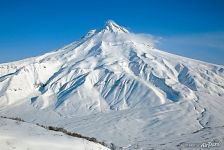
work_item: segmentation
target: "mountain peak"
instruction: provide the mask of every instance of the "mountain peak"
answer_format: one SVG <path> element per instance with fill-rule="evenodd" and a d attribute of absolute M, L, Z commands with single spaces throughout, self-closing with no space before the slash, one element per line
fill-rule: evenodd
<path fill-rule="evenodd" d="M 129 33 L 129 31 L 123 27 L 120 26 L 112 20 L 108 20 L 105 24 L 105 29 L 110 31 L 113 32 L 120 32 Z"/>
<path fill-rule="evenodd" d="M 111 20 L 107 20 L 105 24 L 107 26 L 119 26 L 115 21 Z"/>

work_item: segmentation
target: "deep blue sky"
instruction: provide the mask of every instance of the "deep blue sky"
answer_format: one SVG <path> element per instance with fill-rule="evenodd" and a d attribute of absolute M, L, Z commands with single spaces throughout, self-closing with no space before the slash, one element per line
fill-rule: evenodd
<path fill-rule="evenodd" d="M 108 19 L 112 19 L 119 24 L 128 27 L 132 32 L 141 33 L 148 33 L 162 38 L 157 46 L 170 52 L 214 63 L 224 64 L 224 59 L 221 57 L 224 56 L 224 0 L 112 0 L 108 1 L 104 0 L 19 0 L 0 0 L 0 63 L 7 62 L 33 56 L 39 55 L 49 51 L 54 50 L 73 41 L 78 39 L 91 29 L 96 28 L 101 28 Z"/>

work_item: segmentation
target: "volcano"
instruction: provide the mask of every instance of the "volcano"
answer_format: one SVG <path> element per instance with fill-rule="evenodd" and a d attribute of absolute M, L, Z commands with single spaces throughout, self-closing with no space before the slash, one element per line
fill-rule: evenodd
<path fill-rule="evenodd" d="M 0 116 L 19 117 L 31 123 L 37 123 L 45 125 L 51 125 L 65 128 L 66 130 L 78 132 L 84 135 L 94 137 L 106 143 L 113 143 L 117 149 L 133 150 L 134 149 L 177 149 L 187 143 L 199 143 L 209 141 L 215 138 L 221 140 L 224 136 L 224 119 L 223 115 L 224 101 L 224 66 L 213 64 L 179 56 L 165 52 L 156 48 L 154 43 L 154 39 L 144 34 L 136 34 L 129 31 L 113 21 L 108 20 L 102 29 L 98 30 L 91 30 L 79 40 L 61 48 L 43 55 L 14 62 L 0 64 Z"/>

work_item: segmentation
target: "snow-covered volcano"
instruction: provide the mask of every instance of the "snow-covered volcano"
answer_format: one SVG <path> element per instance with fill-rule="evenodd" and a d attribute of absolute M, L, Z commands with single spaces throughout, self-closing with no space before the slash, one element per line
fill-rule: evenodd
<path fill-rule="evenodd" d="M 182 142 L 194 142 L 193 137 L 200 141 L 207 140 L 211 138 L 221 136 L 224 132 L 224 119 L 222 111 L 224 106 L 224 66 L 207 63 L 171 54 L 161 51 L 155 48 L 153 39 L 143 35 L 131 33 L 126 29 L 118 25 L 112 21 L 108 21 L 101 30 L 92 30 L 86 34 L 83 38 L 64 47 L 56 51 L 40 56 L 19 61 L 0 65 L 0 114 L 6 116 L 18 116 L 28 121 L 61 126 L 69 130 L 77 131 L 83 134 L 93 136 L 107 142 L 111 142 L 123 149 L 135 149 L 164 148 L 175 148 Z"/>

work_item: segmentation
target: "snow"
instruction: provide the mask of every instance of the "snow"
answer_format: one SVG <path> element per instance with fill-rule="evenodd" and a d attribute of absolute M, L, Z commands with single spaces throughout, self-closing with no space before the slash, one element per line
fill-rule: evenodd
<path fill-rule="evenodd" d="M 1 118 L 0 121 L 0 145 L 1 149 L 6 150 L 12 150 L 14 149 L 23 150 L 27 149 L 32 150 L 47 150 L 51 149 L 58 150 L 109 150 L 108 148 L 80 138 L 70 137 L 64 134 L 52 131 L 49 131 L 36 125 L 30 124 L 32 123 L 27 123 Z"/>
<path fill-rule="evenodd" d="M 223 138 L 224 122 L 222 111 L 224 104 L 224 66 L 220 65 L 212 64 L 167 53 L 154 48 L 154 39 L 145 35 L 132 33 L 117 24 L 113 21 L 108 21 L 102 30 L 92 30 L 85 36 L 78 41 L 72 43 L 56 51 L 40 56 L 20 61 L 0 65 L 0 115 L 14 117 L 19 117 L 29 122 L 55 126 L 63 127 L 70 131 L 78 132 L 84 135 L 94 137 L 109 144 L 112 143 L 117 147 L 122 149 L 177 149 L 180 143 L 204 142 L 216 138 Z"/>

